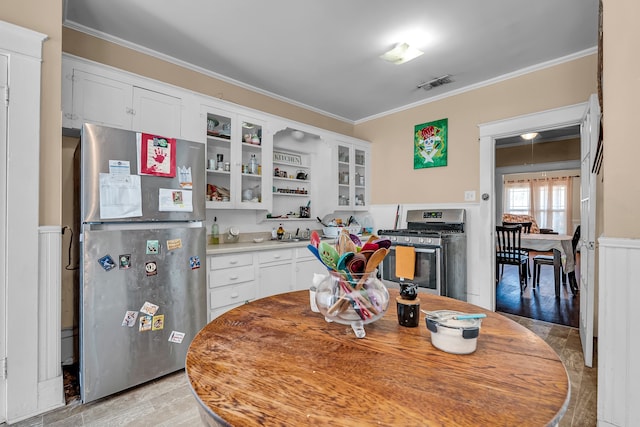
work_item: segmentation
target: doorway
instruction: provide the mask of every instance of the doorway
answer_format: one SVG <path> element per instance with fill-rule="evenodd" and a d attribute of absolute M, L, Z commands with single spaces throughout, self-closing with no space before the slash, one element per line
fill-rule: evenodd
<path fill-rule="evenodd" d="M 559 128 L 500 138 L 495 140 L 495 199 L 496 225 L 501 223 L 503 213 L 522 213 L 533 215 L 539 227 L 551 229 L 556 233 L 571 235 L 580 223 L 580 125 L 573 125 Z M 574 295 L 568 284 L 561 285 L 559 299 L 555 294 L 553 267 L 543 265 L 539 270 L 539 286 L 534 287 L 532 271 L 534 256 L 550 254 L 529 251 L 529 273 L 526 286 L 522 292 L 516 266 L 505 266 L 496 286 L 496 310 L 525 317 L 577 328 L 579 324 L 579 295 Z M 533 195 L 546 194 L 550 196 L 540 200 Z"/>

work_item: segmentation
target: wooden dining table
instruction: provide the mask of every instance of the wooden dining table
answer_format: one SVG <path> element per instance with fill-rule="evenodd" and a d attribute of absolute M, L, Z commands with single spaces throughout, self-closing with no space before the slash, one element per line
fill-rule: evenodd
<path fill-rule="evenodd" d="M 419 294 L 421 308 L 427 310 L 447 309 L 470 313 L 485 313 L 475 353 L 462 355 L 446 353 L 433 346 L 422 314 L 418 328 L 399 326 L 395 300 L 398 290 L 389 289 L 392 303 L 383 317 L 365 326 L 366 337 L 358 339 L 350 326 L 326 321 L 323 315 L 311 311 L 308 291 L 291 292 L 256 300 L 227 312 L 209 323 L 192 340 L 186 358 L 186 373 L 194 396 L 199 404 L 202 421 L 209 426 L 291 426 L 314 425 L 345 426 L 477 426 L 481 425 L 522 426 L 556 425 L 566 410 L 570 395 L 570 384 L 566 370 L 555 351 L 541 338 L 529 330 L 504 316 L 458 300 L 429 294 Z"/>
<path fill-rule="evenodd" d="M 521 248 L 530 250 L 546 252 L 553 251 L 554 259 L 554 273 L 555 295 L 558 299 L 560 296 L 560 267 L 562 266 L 566 274 L 563 278 L 564 283 L 566 286 L 566 278 L 568 275 L 570 280 L 575 281 L 575 263 L 572 240 L 572 236 L 568 235 L 560 234 L 530 233 L 523 233 L 521 236 Z M 571 283 L 572 291 L 574 288 L 575 283 Z"/>

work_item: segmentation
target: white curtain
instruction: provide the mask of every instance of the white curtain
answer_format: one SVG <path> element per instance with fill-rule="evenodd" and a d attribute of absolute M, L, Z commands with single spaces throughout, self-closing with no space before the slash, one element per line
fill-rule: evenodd
<path fill-rule="evenodd" d="M 532 215 L 536 220 L 540 228 L 552 229 L 561 234 L 568 234 L 572 232 L 572 177 L 554 177 L 550 178 L 541 178 L 504 181 L 504 202 L 503 211 L 507 213 Z"/>

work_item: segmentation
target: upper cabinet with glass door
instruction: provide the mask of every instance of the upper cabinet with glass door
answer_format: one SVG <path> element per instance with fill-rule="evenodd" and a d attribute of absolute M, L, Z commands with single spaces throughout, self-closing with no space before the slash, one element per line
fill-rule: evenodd
<path fill-rule="evenodd" d="M 337 209 L 342 210 L 364 210 L 368 209 L 369 201 L 369 175 L 370 167 L 369 163 L 370 155 L 370 150 L 367 144 L 351 143 L 343 141 L 337 141 L 335 150 L 337 158 L 336 160 L 337 168 Z"/>
<path fill-rule="evenodd" d="M 264 197 L 264 190 L 267 184 L 262 169 L 263 153 L 270 152 L 270 139 L 265 131 L 265 122 L 261 120 L 218 109 L 204 107 L 206 119 L 207 145 L 207 185 L 206 200 L 207 208 L 226 209 L 267 209 L 267 204 L 270 199 Z"/>

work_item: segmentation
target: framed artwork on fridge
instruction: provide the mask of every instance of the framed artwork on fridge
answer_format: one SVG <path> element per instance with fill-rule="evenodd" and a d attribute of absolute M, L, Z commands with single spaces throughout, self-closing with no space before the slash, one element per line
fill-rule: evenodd
<path fill-rule="evenodd" d="M 438 120 L 417 125 L 414 127 L 414 169 L 438 167 L 447 165 L 448 141 L 448 118 Z"/>
<path fill-rule="evenodd" d="M 176 177 L 176 140 L 173 138 L 169 138 L 143 133 L 138 133 L 140 140 L 140 173 L 143 174 L 164 177 Z"/>

